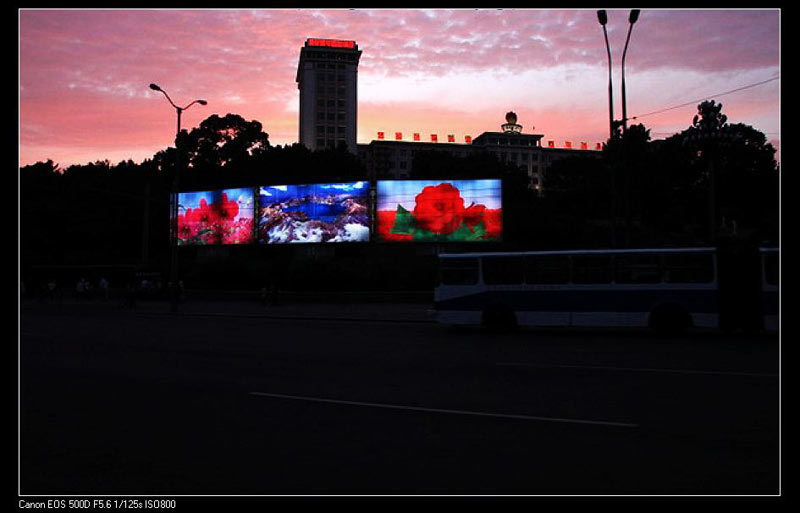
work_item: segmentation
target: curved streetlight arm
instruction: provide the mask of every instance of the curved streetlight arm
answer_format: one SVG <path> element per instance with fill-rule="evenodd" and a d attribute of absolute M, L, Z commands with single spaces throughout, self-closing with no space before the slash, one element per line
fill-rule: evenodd
<path fill-rule="evenodd" d="M 156 90 L 160 91 L 164 95 L 172 106 L 176 109 L 180 109 L 171 99 L 168 94 L 164 90 L 159 88 L 159 89 Z"/>
<path fill-rule="evenodd" d="M 205 105 L 208 103 L 204 100 L 200 99 L 196 100 L 195 100 L 184 107 L 181 108 L 177 107 L 175 108 L 179 108 L 181 110 L 185 110 L 187 109 L 196 103 L 198 103 L 201 105 Z"/>
<path fill-rule="evenodd" d="M 175 108 L 177 115 L 177 124 L 176 139 L 178 134 L 179 134 L 181 130 L 181 116 L 182 112 L 197 103 L 203 105 L 207 105 L 207 101 L 200 99 L 195 100 L 183 107 L 180 107 L 175 104 L 164 90 L 157 85 L 152 82 L 149 87 L 153 90 L 161 92 L 166 98 L 169 102 L 173 108 Z"/>
<path fill-rule="evenodd" d="M 626 98 L 625 75 L 625 63 L 628 47 L 633 26 L 634 25 L 630 23 L 622 58 L 621 72 L 622 106 L 622 113 L 623 131 L 627 131 L 627 125 L 628 117 L 627 119 Z"/>
<path fill-rule="evenodd" d="M 632 30 L 633 24 L 630 23 L 622 58 L 621 71 L 622 106 L 622 113 L 623 131 L 626 131 L 628 118 L 627 119 L 626 98 L 625 75 L 625 62 L 629 43 Z"/>
<path fill-rule="evenodd" d="M 187 109 L 196 103 L 203 105 L 207 105 L 207 101 L 200 99 L 195 100 L 184 107 L 180 107 L 176 105 L 165 91 L 155 84 L 150 84 L 150 88 L 163 94 L 174 108 L 179 111 L 183 111 Z"/>
<path fill-rule="evenodd" d="M 627 131 L 627 125 L 628 117 L 627 119 L 626 99 L 625 76 L 625 62 L 633 25 L 638 19 L 640 11 L 641 10 L 635 9 L 631 11 L 629 18 L 629 27 L 623 52 L 621 67 L 622 76 L 621 80 L 622 96 L 622 115 L 623 131 Z"/>
<path fill-rule="evenodd" d="M 609 119 L 610 137 L 613 138 L 614 130 L 613 98 L 612 79 L 612 57 L 605 24 L 602 24 L 605 41 L 607 51 L 609 76 L 608 83 L 609 109 Z"/>

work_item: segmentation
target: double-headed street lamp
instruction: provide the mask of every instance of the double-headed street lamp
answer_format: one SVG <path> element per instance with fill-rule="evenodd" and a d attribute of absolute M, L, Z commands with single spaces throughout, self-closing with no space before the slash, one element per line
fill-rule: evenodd
<path fill-rule="evenodd" d="M 607 34 L 606 26 L 608 19 L 606 10 L 597 10 L 597 18 L 603 29 L 608 58 L 609 79 L 608 82 L 609 107 L 609 119 L 610 137 L 613 137 L 616 126 L 621 121 L 623 131 L 627 131 L 627 120 L 625 78 L 625 61 L 631 34 L 633 26 L 639 18 L 640 9 L 632 9 L 629 15 L 629 27 L 628 31 L 622 59 L 622 120 L 618 121 L 614 121 L 613 106 L 612 77 L 612 61 L 610 47 Z"/>
<path fill-rule="evenodd" d="M 613 139 L 616 132 L 616 128 L 621 122 L 614 119 L 613 104 L 612 73 L 612 60 L 610 47 L 606 27 L 608 20 L 607 12 L 604 10 L 597 10 L 597 18 L 603 29 L 608 59 L 608 91 L 609 113 L 609 140 Z M 626 97 L 624 71 L 625 69 L 625 60 L 633 24 L 638 20 L 640 10 L 635 9 L 630 12 L 629 19 L 629 28 L 622 59 L 622 117 L 621 124 L 623 128 L 623 132 L 627 132 L 627 120 Z M 615 171 L 612 165 L 610 178 L 611 182 L 611 205 L 610 226 L 611 246 L 616 248 L 616 182 Z"/>
<path fill-rule="evenodd" d="M 196 103 L 203 105 L 207 104 L 206 100 L 198 99 L 193 101 L 184 107 L 180 107 L 176 105 L 165 91 L 156 84 L 152 83 L 148 86 L 153 90 L 163 93 L 171 105 L 175 108 L 177 115 L 177 127 L 175 143 L 176 145 L 176 161 L 175 170 L 172 187 L 171 210 L 170 256 L 170 281 L 169 285 L 170 301 L 170 310 L 176 313 L 179 298 L 178 277 L 178 259 L 177 255 L 178 235 L 178 183 L 180 168 L 180 151 L 179 144 L 181 128 L 181 113 Z"/>

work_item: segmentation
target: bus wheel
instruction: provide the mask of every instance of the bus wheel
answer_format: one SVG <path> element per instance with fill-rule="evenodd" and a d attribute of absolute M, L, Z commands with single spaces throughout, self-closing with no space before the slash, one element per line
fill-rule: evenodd
<path fill-rule="evenodd" d="M 498 331 L 513 331 L 517 326 L 517 321 L 515 313 L 508 307 L 504 305 L 493 305 L 488 307 L 483 311 L 482 318 L 482 325 L 490 329 Z"/>
<path fill-rule="evenodd" d="M 669 304 L 659 306 L 650 313 L 649 320 L 649 327 L 654 331 L 661 334 L 676 335 L 685 333 L 691 325 L 691 320 L 688 313 L 682 306 Z"/>

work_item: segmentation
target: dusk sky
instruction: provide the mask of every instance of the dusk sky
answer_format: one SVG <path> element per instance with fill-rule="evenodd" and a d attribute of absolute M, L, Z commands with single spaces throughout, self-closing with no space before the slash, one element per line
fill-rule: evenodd
<path fill-rule="evenodd" d="M 487 131 L 499 131 L 506 112 L 514 110 L 525 133 L 541 134 L 561 147 L 565 141 L 596 143 L 608 139 L 608 63 L 602 29 L 593 10 L 303 10 L 26 10 L 19 10 L 19 134 L 20 166 L 51 159 L 62 167 L 107 159 L 113 164 L 129 159 L 139 162 L 174 144 L 176 114 L 161 93 L 148 89 L 150 82 L 160 85 L 179 106 L 204 98 L 208 106 L 195 105 L 183 114 L 182 127 L 190 130 L 210 115 L 232 113 L 261 122 L 273 146 L 298 142 L 298 91 L 295 79 L 300 49 L 309 37 L 355 40 L 363 52 L 358 70 L 358 143 L 368 143 L 384 130 L 389 138 L 402 131 L 406 141 L 417 131 L 426 141 L 430 134 L 454 134 L 458 143 Z M 643 10 L 632 34 L 626 61 L 627 112 L 633 123 L 643 123 L 657 140 L 689 127 L 700 99 L 710 97 L 722 103 L 729 122 L 753 125 L 779 149 L 780 17 L 779 10 Z M 621 117 L 620 63 L 628 27 L 628 10 L 609 10 L 608 26 L 614 69 L 615 117 Z M 767 81 L 731 94 L 721 93 Z M 687 106 L 649 114 L 690 102 Z"/>

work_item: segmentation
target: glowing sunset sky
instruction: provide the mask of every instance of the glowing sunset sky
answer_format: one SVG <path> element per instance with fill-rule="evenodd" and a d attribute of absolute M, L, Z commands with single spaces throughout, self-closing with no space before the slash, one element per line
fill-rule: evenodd
<path fill-rule="evenodd" d="M 358 69 L 358 143 L 368 143 L 378 132 L 412 134 L 455 134 L 457 142 L 486 131 L 498 131 L 507 110 L 515 111 L 526 133 L 544 134 L 546 140 L 598 143 L 608 138 L 607 53 L 596 10 L 326 10 L 280 9 L 272 10 L 19 10 L 19 144 L 21 165 L 51 159 L 62 166 L 106 159 L 114 163 L 131 158 L 138 163 L 174 143 L 176 116 L 163 95 L 148 88 L 150 82 L 158 83 L 180 106 L 202 97 L 209 105 L 195 105 L 183 114 L 182 127 L 190 130 L 211 114 L 234 113 L 262 123 L 273 145 L 298 142 L 298 91 L 295 79 L 300 49 L 308 37 L 355 40 L 363 52 Z M 691 125 L 698 101 L 709 96 L 721 103 L 730 123 L 746 123 L 761 131 L 779 149 L 780 15 L 779 10 L 643 10 L 633 30 L 626 61 L 627 110 L 630 118 L 691 102 L 695 103 L 631 121 L 645 124 L 654 139 L 664 138 Z M 628 27 L 628 10 L 610 10 L 608 27 L 614 65 L 614 115 L 621 117 L 620 63 Z M 714 95 L 768 80 L 765 84 L 722 96 Z"/>

